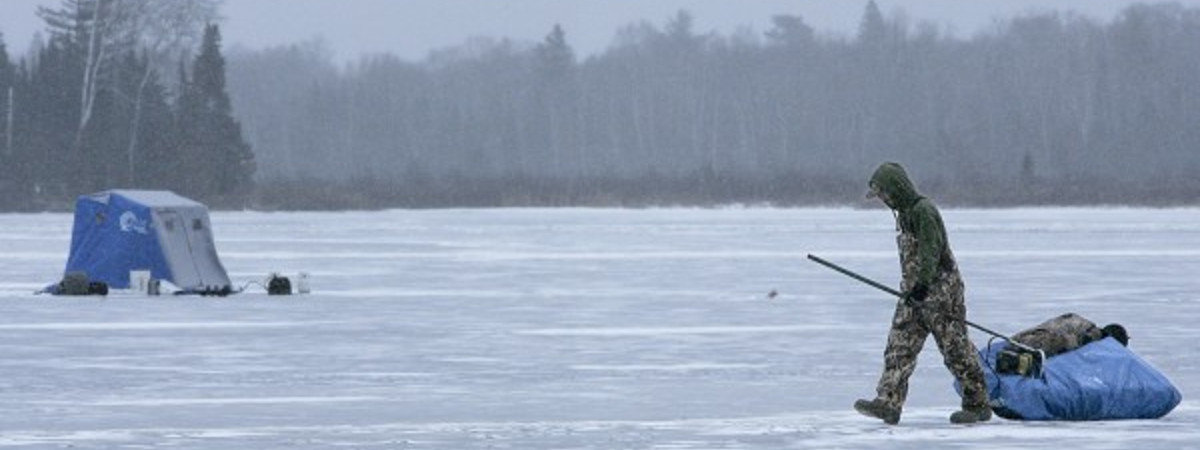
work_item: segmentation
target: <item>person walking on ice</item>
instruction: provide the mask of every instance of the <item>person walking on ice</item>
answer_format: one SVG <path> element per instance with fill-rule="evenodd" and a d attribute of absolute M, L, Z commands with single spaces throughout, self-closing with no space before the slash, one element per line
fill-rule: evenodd
<path fill-rule="evenodd" d="M 894 212 L 898 232 L 897 241 L 900 256 L 903 298 L 897 303 L 884 355 L 884 368 L 877 386 L 877 397 L 871 400 L 860 399 L 853 405 L 858 412 L 894 425 L 899 422 L 908 391 L 908 381 L 915 368 L 918 356 L 928 335 L 932 334 L 943 356 L 945 365 L 962 386 L 962 409 L 953 413 L 949 418 L 952 423 L 964 424 L 987 421 L 991 418 L 984 378 L 976 347 L 968 338 L 963 283 L 949 245 L 945 228 L 939 212 L 933 202 L 919 194 L 903 168 L 897 163 L 887 162 L 880 165 L 870 179 L 868 197 L 879 199 Z"/>

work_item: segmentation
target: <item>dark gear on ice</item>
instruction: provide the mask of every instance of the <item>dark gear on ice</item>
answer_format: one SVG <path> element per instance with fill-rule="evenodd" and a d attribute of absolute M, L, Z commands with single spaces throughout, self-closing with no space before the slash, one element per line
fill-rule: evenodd
<path fill-rule="evenodd" d="M 871 177 L 869 197 L 878 197 L 895 213 L 903 278 L 901 287 L 906 296 L 897 304 L 885 352 L 885 366 L 877 387 L 877 397 L 873 400 L 859 400 L 854 407 L 861 413 L 881 419 L 890 424 L 897 423 L 908 393 L 908 380 L 914 371 L 918 355 L 931 332 L 944 358 L 944 365 L 963 386 L 962 409 L 950 416 L 953 423 L 969 423 L 989 420 L 991 416 L 983 375 L 976 349 L 967 334 L 963 283 L 956 265 L 939 211 L 932 202 L 919 194 L 900 164 L 888 162 L 881 165 Z"/>
<path fill-rule="evenodd" d="M 1075 349 L 1092 342 L 1111 336 L 1123 345 L 1128 345 L 1128 336 L 1123 326 L 1114 323 L 1101 328 L 1094 323 L 1074 313 L 1067 313 L 1041 323 L 1032 328 L 1020 332 L 1012 336 L 1012 340 L 1043 351 L 1047 357 L 1058 355 Z"/>

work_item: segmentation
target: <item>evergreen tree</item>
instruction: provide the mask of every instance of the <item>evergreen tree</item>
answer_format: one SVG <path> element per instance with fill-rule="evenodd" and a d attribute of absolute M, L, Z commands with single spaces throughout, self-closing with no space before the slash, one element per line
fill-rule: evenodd
<path fill-rule="evenodd" d="M 0 99 L 7 100 L 7 92 L 8 88 L 14 86 L 15 82 L 15 68 L 12 64 L 4 40 L 4 34 L 0 31 Z M 0 112 L 7 112 L 7 102 L 0 104 Z M 5 129 L 0 131 L 8 131 Z"/>
<path fill-rule="evenodd" d="M 563 176 L 566 169 L 565 164 L 575 156 L 571 153 L 577 150 L 575 142 L 571 139 L 574 118 L 572 105 L 571 80 L 575 62 L 574 52 L 567 42 L 562 27 L 556 24 L 541 44 L 536 47 L 535 52 L 537 64 L 538 83 L 534 92 L 539 127 L 544 133 L 544 139 L 538 139 L 547 150 L 552 176 Z"/>
<path fill-rule="evenodd" d="M 860 24 L 858 32 L 858 40 L 860 44 L 873 46 L 881 44 L 884 40 L 887 33 L 885 20 L 874 0 L 870 0 L 865 8 Z"/>
<path fill-rule="evenodd" d="M 12 65 L 5 45 L 3 33 L 0 33 L 0 154 L 5 158 L 11 158 L 13 151 L 11 147 L 11 123 L 10 118 L 13 112 L 10 105 L 13 103 L 12 92 L 15 85 L 15 69 Z"/>
<path fill-rule="evenodd" d="M 182 94 L 177 105 L 183 165 L 184 190 L 192 195 L 229 205 L 243 203 L 252 188 L 252 177 L 255 167 L 254 157 L 248 144 L 243 140 L 241 126 L 232 116 L 232 108 L 226 88 L 225 60 L 220 51 L 220 33 L 218 25 L 206 26 L 200 52 L 193 63 L 190 79 L 183 77 L 181 84 Z"/>
<path fill-rule="evenodd" d="M 12 133 L 14 113 L 13 107 L 14 101 L 15 71 L 10 61 L 2 33 L 0 33 L 0 165 L 6 173 L 0 180 L 0 208 L 10 209 L 15 206 L 9 199 L 16 197 L 27 181 L 17 166 L 17 156 L 13 148 L 13 138 Z"/>
<path fill-rule="evenodd" d="M 173 189 L 172 180 L 177 177 L 180 170 L 179 154 L 177 144 L 179 133 L 172 118 L 173 111 L 167 101 L 168 97 L 167 89 L 158 81 L 158 77 L 154 76 L 144 85 L 138 86 L 142 91 L 141 100 L 141 114 L 133 117 L 141 123 L 131 123 L 130 127 L 137 127 L 140 131 L 131 134 L 131 139 L 137 139 L 139 149 L 133 165 L 134 172 L 138 174 L 135 186 L 153 189 Z"/>
<path fill-rule="evenodd" d="M 771 41 L 780 45 L 792 47 L 799 47 L 811 45 L 814 41 L 815 33 L 813 29 L 805 23 L 802 17 L 789 15 L 776 15 L 772 17 L 774 28 L 764 33 Z"/>
<path fill-rule="evenodd" d="M 565 33 L 560 25 L 556 24 L 540 45 L 536 49 L 539 62 L 539 72 L 545 81 L 558 81 L 565 77 L 574 65 L 575 59 L 573 51 L 566 41 Z"/>
<path fill-rule="evenodd" d="M 69 35 L 52 36 L 46 45 L 37 51 L 37 64 L 30 69 L 30 86 L 25 95 L 27 107 L 22 109 L 30 116 L 29 145 L 30 161 L 38 170 L 33 192 L 47 199 L 69 199 L 83 191 L 82 187 L 86 178 L 81 173 L 85 164 L 80 153 L 73 150 L 75 131 L 79 121 L 80 79 L 82 71 L 77 49 L 70 40 Z"/>
<path fill-rule="evenodd" d="M 667 22 L 664 31 L 667 39 L 678 45 L 688 45 L 694 38 L 693 28 L 694 22 L 694 17 L 688 10 L 679 10 L 673 18 Z"/>

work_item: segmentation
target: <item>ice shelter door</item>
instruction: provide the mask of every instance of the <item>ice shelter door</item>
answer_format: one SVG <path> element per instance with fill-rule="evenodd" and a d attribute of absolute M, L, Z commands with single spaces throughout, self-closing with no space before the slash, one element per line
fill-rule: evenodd
<path fill-rule="evenodd" d="M 160 227 L 160 237 L 165 259 L 172 272 L 173 280 L 170 280 L 177 286 L 183 288 L 193 288 L 202 286 L 202 281 L 194 260 L 192 246 L 189 237 L 188 228 L 184 218 L 175 211 L 167 209 L 159 209 L 155 211 Z"/>
<path fill-rule="evenodd" d="M 222 265 L 217 255 L 216 249 L 206 211 L 191 209 L 179 212 L 184 222 L 191 253 L 193 266 L 197 272 L 202 286 L 210 288 L 218 288 L 228 286 L 230 282 Z"/>

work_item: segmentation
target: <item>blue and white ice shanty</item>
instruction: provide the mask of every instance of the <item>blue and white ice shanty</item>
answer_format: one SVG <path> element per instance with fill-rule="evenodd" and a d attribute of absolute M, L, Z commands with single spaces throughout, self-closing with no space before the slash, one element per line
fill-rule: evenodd
<path fill-rule="evenodd" d="M 70 251 L 65 272 L 84 272 L 90 281 L 102 281 L 112 288 L 125 289 L 130 288 L 130 271 L 149 270 L 152 278 L 168 281 L 184 291 L 199 292 L 229 291 L 231 283 L 216 251 L 207 206 L 169 191 L 111 190 L 78 197 L 76 204 Z"/>

